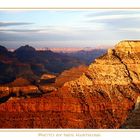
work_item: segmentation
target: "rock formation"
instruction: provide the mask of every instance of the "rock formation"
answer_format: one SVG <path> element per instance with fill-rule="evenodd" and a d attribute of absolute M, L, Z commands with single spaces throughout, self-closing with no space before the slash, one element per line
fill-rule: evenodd
<path fill-rule="evenodd" d="M 43 74 L 38 82 L 41 83 L 54 83 L 56 78 L 56 75 L 50 74 Z"/>
<path fill-rule="evenodd" d="M 56 79 L 55 84 L 55 86 L 60 87 L 62 86 L 67 82 L 74 80 L 78 78 L 86 71 L 88 67 L 84 65 L 79 65 L 81 66 L 70 68 L 72 69 L 66 70 L 59 75 Z"/>
<path fill-rule="evenodd" d="M 122 128 L 133 129 L 140 129 L 140 96 L 138 96 L 138 97 L 135 104 L 135 108 L 129 113 L 127 118 L 123 125 L 122 124 Z"/>
<path fill-rule="evenodd" d="M 134 110 L 140 110 L 140 97 L 139 95 L 136 101 Z"/>
<path fill-rule="evenodd" d="M 83 62 L 77 58 L 72 57 L 65 54 L 57 53 L 53 52 L 49 50 L 45 50 L 43 51 L 37 50 L 34 48 L 28 45 L 22 46 L 12 52 L 8 51 L 6 47 L 0 45 L 0 84 L 6 84 L 10 82 L 13 82 L 16 78 L 21 77 L 25 78 L 31 81 L 34 81 L 39 79 L 42 74 L 47 73 L 51 73 L 49 74 L 55 73 L 59 74 L 60 73 L 67 69 L 69 69 L 75 66 L 79 66 L 79 65 L 83 64 Z"/>
<path fill-rule="evenodd" d="M 88 70 L 84 73 L 78 78 L 74 80 L 66 82 L 61 88 L 55 91 L 50 94 L 44 94 L 42 97 L 26 99 L 13 98 L 4 103 L 0 104 L 0 127 L 3 128 L 120 128 L 124 123 L 128 117 L 129 113 L 134 109 L 136 105 L 137 99 L 140 93 L 140 60 L 139 47 L 140 41 L 129 41 L 125 40 L 127 41 L 122 41 L 116 45 L 114 49 L 109 49 L 107 53 L 97 59 L 89 66 Z"/>
<path fill-rule="evenodd" d="M 5 47 L 0 45 L 0 55 L 2 55 L 8 53 L 8 51 Z"/>

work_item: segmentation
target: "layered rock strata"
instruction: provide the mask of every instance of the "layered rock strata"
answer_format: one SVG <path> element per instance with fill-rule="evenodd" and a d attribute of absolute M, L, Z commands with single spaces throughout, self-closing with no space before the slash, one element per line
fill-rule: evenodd
<path fill-rule="evenodd" d="M 138 51 L 140 42 L 138 41 L 123 41 L 116 45 L 114 49 L 109 49 L 107 54 L 104 55 L 95 60 L 89 67 L 88 70 L 75 80 L 67 82 L 58 90 L 51 93 L 51 94 L 36 98 L 28 99 L 12 99 L 0 105 L 0 127 L 3 128 L 120 128 L 127 118 L 130 111 L 135 108 L 135 104 L 140 93 L 140 55 Z"/>

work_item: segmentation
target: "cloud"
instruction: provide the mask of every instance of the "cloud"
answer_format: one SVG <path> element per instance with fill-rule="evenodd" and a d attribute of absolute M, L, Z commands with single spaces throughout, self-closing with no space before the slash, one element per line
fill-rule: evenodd
<path fill-rule="evenodd" d="M 140 27 L 139 29 L 137 28 L 123 28 L 121 29 L 119 30 L 121 31 L 132 32 L 136 32 L 134 33 L 139 32 L 140 32 Z"/>
<path fill-rule="evenodd" d="M 27 29 L 27 32 L 23 30 L 24 31 L 20 30 L 22 31 L 17 30 L 16 32 L 11 32 L 11 30 L 5 31 L 1 31 L 0 34 L 0 41 L 35 41 L 33 42 L 42 41 L 74 41 L 73 44 L 75 41 L 79 41 L 80 42 L 81 40 L 86 41 L 90 41 L 105 40 L 109 40 L 114 39 L 119 37 L 118 32 L 119 31 L 112 31 L 104 30 L 103 32 L 99 30 L 96 30 L 88 28 L 80 27 L 82 28 L 58 28 L 54 30 L 51 30 L 47 31 L 47 29 L 37 30 L 31 30 L 30 33 Z"/>
<path fill-rule="evenodd" d="M 22 22 L 0 22 L 0 27 L 14 26 L 28 25 L 32 24 L 34 23 Z"/>
<path fill-rule="evenodd" d="M 95 32 L 100 30 L 96 27 L 98 29 L 93 28 L 79 27 L 57 27 L 52 29 L 51 28 L 41 29 L 0 29 L 0 41 L 46 41 L 44 40 L 53 41 L 59 41 L 82 40 L 93 40 L 93 36 L 97 38 L 96 39 L 100 37 L 101 36 L 100 34 Z"/>
<path fill-rule="evenodd" d="M 124 15 L 137 14 L 135 13 L 140 14 L 140 11 L 136 9 L 132 9 L 126 10 L 127 9 L 122 10 L 124 9 L 120 10 L 115 10 L 117 9 L 114 10 L 110 9 L 106 10 L 102 9 L 104 10 L 98 10 L 94 12 L 87 14 L 86 15 L 87 18 L 98 17 L 96 16 L 100 17 L 98 16 L 109 15 Z"/>
<path fill-rule="evenodd" d="M 92 21 L 95 22 L 93 21 L 98 22 L 107 22 L 109 20 L 124 19 L 124 20 L 127 19 L 133 19 L 140 18 L 140 14 L 128 14 L 130 15 L 126 14 L 128 15 L 124 14 L 118 14 L 114 15 L 108 15 L 96 16 L 92 18 L 94 19 L 88 20 L 92 22 Z"/>
<path fill-rule="evenodd" d="M 104 26 L 104 30 L 118 30 L 127 31 L 122 29 L 128 27 L 130 30 L 129 30 L 130 32 L 132 27 L 133 29 L 134 27 L 138 29 L 140 28 L 140 12 L 139 10 L 135 10 L 123 11 L 124 10 L 119 11 L 115 10 L 116 11 L 112 11 L 108 10 L 110 11 L 103 11 L 95 14 L 95 13 L 90 14 L 86 15 L 87 19 L 86 17 L 86 22 L 89 23 L 90 23 L 94 25 L 99 24 L 103 24 Z"/>
<path fill-rule="evenodd" d="M 36 33 L 42 31 L 44 29 L 1 29 L 0 27 L 0 32 L 7 32 L 8 33 L 9 32 L 18 33 L 31 32 Z"/>
<path fill-rule="evenodd" d="M 32 20 L 22 20 L 27 22 L 0 22 L 0 41 L 3 42 L 7 42 L 15 44 L 18 42 L 22 44 L 22 42 L 28 42 L 36 44 L 46 44 L 53 47 L 54 46 L 69 46 L 73 45 L 78 46 L 84 45 L 82 46 L 87 46 L 98 43 L 103 44 L 116 44 L 113 42 L 116 42 L 125 39 L 138 39 L 140 35 L 140 10 L 100 10 L 96 9 L 98 10 L 93 10 L 90 12 L 82 12 L 82 13 L 79 11 L 80 16 L 74 16 L 74 12 L 76 12 L 75 10 L 73 13 L 73 17 L 69 18 L 72 23 L 70 24 L 65 23 L 62 19 L 57 17 L 57 12 L 52 14 L 54 14 L 52 20 L 50 17 L 50 21 L 53 20 L 55 21 L 51 22 L 50 23 L 48 19 L 45 23 L 43 20 L 42 24 L 39 19 L 32 22 L 34 23 L 27 23 Z M 61 21 L 56 24 L 51 24 L 56 21 L 54 20 L 56 17 Z M 19 27 L 22 25 L 28 25 L 32 24 L 35 23 L 34 25 L 28 26 L 23 26 L 23 28 Z M 66 21 L 70 21 L 64 18 Z"/>

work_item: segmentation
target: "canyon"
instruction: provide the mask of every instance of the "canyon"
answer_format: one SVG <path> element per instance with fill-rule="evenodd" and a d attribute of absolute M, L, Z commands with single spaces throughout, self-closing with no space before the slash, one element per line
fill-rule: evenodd
<path fill-rule="evenodd" d="M 140 125 L 135 126 L 139 123 L 139 119 L 135 117 L 139 109 L 140 87 L 140 41 L 132 40 L 124 40 L 115 45 L 113 49 L 108 49 L 107 53 L 95 59 L 88 67 L 84 66 L 75 68 L 62 72 L 59 76 L 47 75 L 42 76 L 42 80 L 46 80 L 56 78 L 55 81 L 48 84 L 41 84 L 41 81 L 36 82 L 31 84 L 29 80 L 21 79 L 18 81 L 23 81 L 24 84 L 19 85 L 21 93 L 27 93 L 22 95 L 18 94 L 19 92 L 19 88 L 17 94 L 13 91 L 17 82 L 13 83 L 14 87 L 11 85 L 0 86 L 0 99 L 3 99 L 0 105 L 0 128 L 73 128 L 96 129 L 133 128 L 139 128 Z M 51 87 L 53 90 L 47 90 L 47 86 Z M 27 89 L 27 91 L 21 86 L 24 85 Z M 32 92 L 33 96 L 29 96 Z M 6 99 L 3 97 L 9 97 Z M 133 121 L 133 127 L 131 126 Z"/>

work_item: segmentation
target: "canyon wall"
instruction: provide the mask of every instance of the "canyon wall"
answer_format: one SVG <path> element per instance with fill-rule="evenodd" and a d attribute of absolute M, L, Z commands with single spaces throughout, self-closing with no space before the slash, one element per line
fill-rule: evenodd
<path fill-rule="evenodd" d="M 124 123 L 127 118 L 129 113 L 135 108 L 135 104 L 140 94 L 140 53 L 134 50 L 139 50 L 140 41 L 122 41 L 116 45 L 114 49 L 109 49 L 107 53 L 102 56 L 98 58 L 88 67 L 87 71 L 78 78 L 72 81 L 67 82 L 60 88 L 56 91 L 52 92 L 49 94 L 45 94 L 41 97 L 25 99 L 17 98 L 10 98 L 7 102 L 0 104 L 0 127 L 3 128 L 120 128 Z"/>

